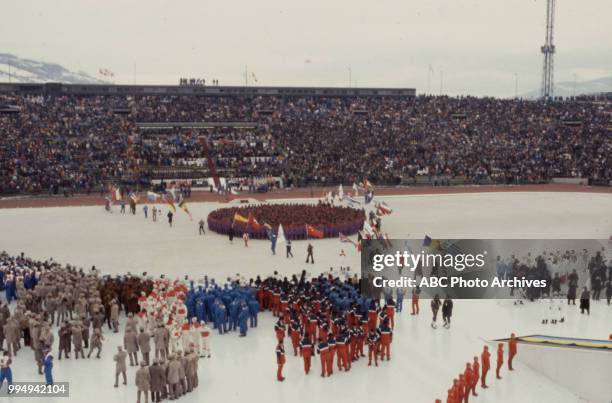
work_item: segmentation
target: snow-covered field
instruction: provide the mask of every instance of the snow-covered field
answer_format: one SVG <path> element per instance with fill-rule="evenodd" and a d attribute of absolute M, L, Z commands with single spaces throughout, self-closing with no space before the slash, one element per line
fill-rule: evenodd
<path fill-rule="evenodd" d="M 368 368 L 362 360 L 348 373 L 335 373 L 330 379 L 321 379 L 315 370 L 305 377 L 300 359 L 289 356 L 285 372 L 286 382 L 275 382 L 275 366 L 273 323 L 270 313 L 261 314 L 259 327 L 250 331 L 247 338 L 238 338 L 236 334 L 213 337 L 213 358 L 200 360 L 200 387 L 179 401 L 272 402 L 358 402 L 381 401 L 433 402 L 436 397 L 444 399 L 453 377 L 482 349 L 483 339 L 507 337 L 511 331 L 520 335 L 541 334 L 602 339 L 612 332 L 612 307 L 593 302 L 591 317 L 581 316 L 573 306 L 568 312 L 567 323 L 555 327 L 540 325 L 542 304 L 537 303 L 516 307 L 508 300 L 457 300 L 455 304 L 452 329 L 431 329 L 428 301 L 421 301 L 421 316 L 413 317 L 405 310 L 397 321 L 391 360 L 376 368 Z M 144 272 L 156 275 L 201 277 L 206 274 L 220 280 L 238 273 L 248 278 L 268 274 L 275 270 L 289 274 L 305 269 L 312 273 L 318 273 L 343 264 L 359 271 L 359 256 L 351 247 L 336 240 L 315 241 L 315 265 L 304 264 L 306 243 L 293 242 L 294 259 L 286 259 L 281 247 L 273 257 L 267 241 L 251 241 L 247 249 L 238 238 L 232 246 L 226 238 L 210 232 L 203 236 L 197 235 L 197 221 L 219 206 L 216 202 L 189 205 L 194 217 L 193 223 L 181 212 L 176 213 L 174 227 L 169 229 L 164 213 L 158 223 L 145 220 L 139 208 L 137 216 L 106 213 L 102 207 L 79 207 L 0 210 L 0 249 L 15 254 L 21 252 L 38 259 L 52 258 L 86 268 L 95 265 L 104 273 Z M 395 212 L 382 223 L 391 238 L 421 238 L 426 234 L 439 238 L 588 238 L 607 239 L 612 233 L 612 195 L 583 193 L 485 193 L 473 194 L 385 197 Z M 102 360 L 57 361 L 54 370 L 56 381 L 70 381 L 71 397 L 77 401 L 132 401 L 137 397 L 134 383 L 135 369 L 129 368 L 129 386 L 113 389 L 114 365 L 111 358 L 122 336 L 107 333 Z M 490 380 L 491 387 L 471 402 L 581 402 L 566 386 L 560 385 L 518 362 L 517 370 L 498 381 Z M 16 381 L 40 381 L 30 351 L 18 356 L 12 368 Z M 340 249 L 347 249 L 347 258 L 339 257 Z M 609 390 L 612 398 L 612 385 L 601 385 Z"/>

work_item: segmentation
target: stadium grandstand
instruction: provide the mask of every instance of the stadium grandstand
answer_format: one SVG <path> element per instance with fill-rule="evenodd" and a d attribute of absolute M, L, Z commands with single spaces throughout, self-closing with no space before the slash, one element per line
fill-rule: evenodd
<path fill-rule="evenodd" d="M 582 178 L 592 184 L 609 185 L 612 178 L 612 146 L 611 99 L 607 96 L 539 101 L 488 98 L 416 96 L 414 88 L 328 88 L 260 87 L 10 84 L 0 84 L 0 194 L 73 193 L 103 191 L 110 182 L 145 189 L 174 180 L 190 181 L 194 186 L 220 186 L 220 179 L 255 183 L 262 178 L 273 178 L 277 187 L 351 184 L 366 178 L 379 185 L 422 184 L 506 184 L 545 183 L 557 178 Z"/>

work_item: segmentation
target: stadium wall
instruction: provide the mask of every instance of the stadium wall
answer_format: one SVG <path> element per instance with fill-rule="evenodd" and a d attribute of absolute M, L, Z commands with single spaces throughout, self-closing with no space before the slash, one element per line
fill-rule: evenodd
<path fill-rule="evenodd" d="M 335 87 L 267 87 L 245 86 L 216 86 L 140 85 L 78 84 L 45 83 L 41 84 L 18 83 L 0 83 L 0 93 L 38 94 L 53 95 L 169 95 L 196 96 L 279 96 L 346 97 L 350 96 L 371 97 L 414 97 L 416 93 L 415 88 L 357 88 Z"/>
<path fill-rule="evenodd" d="M 612 366 L 612 351 L 590 351 L 574 348 L 566 348 L 524 344 L 519 343 L 517 359 L 534 370 L 543 374 L 552 380 L 576 394 L 581 398 L 593 402 L 609 403 L 612 395 L 612 383 L 609 379 L 609 370 Z"/>

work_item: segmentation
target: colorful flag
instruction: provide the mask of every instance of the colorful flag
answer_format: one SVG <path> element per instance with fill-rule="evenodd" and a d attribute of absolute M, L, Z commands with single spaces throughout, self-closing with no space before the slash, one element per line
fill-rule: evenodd
<path fill-rule="evenodd" d="M 178 205 L 189 217 L 192 222 L 193 220 L 193 219 L 192 215 L 188 209 L 186 202 L 182 199 Z"/>
<path fill-rule="evenodd" d="M 306 233 L 308 237 L 317 238 L 321 239 L 325 237 L 323 231 L 319 230 L 308 224 L 305 224 L 306 232 Z"/>
<path fill-rule="evenodd" d="M 170 208 L 173 212 L 176 212 L 176 208 L 173 201 L 172 201 L 171 197 L 166 196 L 168 195 L 163 195 L 163 198 L 164 202 L 168 204 Z"/>
<path fill-rule="evenodd" d="M 365 204 L 369 204 L 373 199 L 374 197 L 373 192 L 369 191 L 370 192 L 365 193 L 364 197 L 365 201 Z"/>
<path fill-rule="evenodd" d="M 154 192 L 150 191 L 148 191 L 147 194 L 147 200 L 152 203 L 156 203 L 160 197 L 160 195 Z"/>
<path fill-rule="evenodd" d="M 341 242 L 350 243 L 356 246 L 357 246 L 357 244 L 347 236 L 342 233 L 339 233 L 339 239 Z"/>
<path fill-rule="evenodd" d="M 138 203 L 139 201 L 139 197 L 134 192 L 130 192 L 129 196 L 131 200 L 135 203 Z"/>
<path fill-rule="evenodd" d="M 115 200 L 117 201 L 122 200 L 122 195 L 121 191 L 119 187 L 115 187 L 114 192 Z"/>
<path fill-rule="evenodd" d="M 370 239 L 371 239 L 374 232 L 372 228 L 367 220 L 365 220 L 364 223 L 363 227 L 363 231 L 367 238 Z"/>
<path fill-rule="evenodd" d="M 233 218 L 233 222 L 238 222 L 246 224 L 250 223 L 249 222 L 249 220 L 243 216 L 236 212 Z"/>
<path fill-rule="evenodd" d="M 258 222 L 255 218 L 251 212 L 249 212 L 247 226 L 249 226 L 256 230 L 260 230 L 262 227 L 262 225 L 258 223 Z"/>
<path fill-rule="evenodd" d="M 376 203 L 375 206 L 377 210 L 377 214 L 380 216 L 389 215 L 392 213 L 392 209 L 384 202 L 380 202 L 382 203 Z"/>
<path fill-rule="evenodd" d="M 353 197 L 357 197 L 359 193 L 358 188 L 356 183 L 353 183 L 353 187 L 352 185 L 353 191 Z"/>

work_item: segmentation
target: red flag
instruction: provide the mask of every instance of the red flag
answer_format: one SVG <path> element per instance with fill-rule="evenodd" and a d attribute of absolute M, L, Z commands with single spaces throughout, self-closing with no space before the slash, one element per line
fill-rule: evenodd
<path fill-rule="evenodd" d="M 314 238 L 320 238 L 318 239 L 324 238 L 324 234 L 323 231 L 318 230 L 312 226 L 307 224 L 305 224 L 307 236 Z"/>
<path fill-rule="evenodd" d="M 251 226 L 252 228 L 256 230 L 260 230 L 262 227 L 262 225 L 258 223 L 258 222 L 255 218 L 251 212 L 249 212 L 247 226 Z"/>

